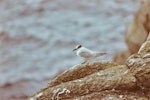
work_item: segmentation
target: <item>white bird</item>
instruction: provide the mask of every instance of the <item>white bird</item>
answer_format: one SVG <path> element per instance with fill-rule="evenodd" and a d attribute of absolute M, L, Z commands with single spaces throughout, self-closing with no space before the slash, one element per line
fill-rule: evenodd
<path fill-rule="evenodd" d="M 77 56 L 81 57 L 84 61 L 82 64 L 88 62 L 88 61 L 96 58 L 106 54 L 105 52 L 95 52 L 86 48 L 81 45 L 77 45 L 75 49 L 72 50 L 75 51 L 76 51 Z"/>

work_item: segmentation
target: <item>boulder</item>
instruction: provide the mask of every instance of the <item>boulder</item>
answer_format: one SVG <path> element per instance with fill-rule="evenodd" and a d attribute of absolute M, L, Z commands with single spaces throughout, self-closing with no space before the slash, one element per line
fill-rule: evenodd
<path fill-rule="evenodd" d="M 122 65 L 116 64 L 117 63 L 105 62 L 93 62 L 89 63 L 81 64 L 74 66 L 70 69 L 59 75 L 48 84 L 47 86 L 31 96 L 28 100 L 64 100 L 62 99 L 69 100 L 78 100 L 76 99 L 83 100 L 97 100 L 101 99 L 102 100 L 115 99 L 119 100 L 126 99 L 137 99 L 148 100 L 150 96 L 150 89 L 149 91 L 150 85 L 150 48 L 150 35 L 149 35 L 146 41 L 143 43 L 138 52 L 132 55 L 127 59 L 126 64 Z"/>

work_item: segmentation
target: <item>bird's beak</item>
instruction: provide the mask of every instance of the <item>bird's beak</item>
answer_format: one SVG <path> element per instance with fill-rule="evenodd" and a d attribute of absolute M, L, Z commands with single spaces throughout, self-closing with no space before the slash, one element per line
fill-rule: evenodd
<path fill-rule="evenodd" d="M 76 48 L 71 51 L 73 51 L 78 50 Z"/>

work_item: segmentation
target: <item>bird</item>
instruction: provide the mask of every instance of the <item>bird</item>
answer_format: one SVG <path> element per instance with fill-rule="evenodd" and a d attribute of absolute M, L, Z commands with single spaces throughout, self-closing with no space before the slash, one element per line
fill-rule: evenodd
<path fill-rule="evenodd" d="M 108 53 L 102 52 L 96 52 L 86 48 L 81 45 L 77 45 L 74 50 L 73 48 L 73 51 L 76 51 L 76 55 L 80 57 L 85 61 L 83 62 L 81 63 L 83 64 L 91 60 L 104 55 Z"/>

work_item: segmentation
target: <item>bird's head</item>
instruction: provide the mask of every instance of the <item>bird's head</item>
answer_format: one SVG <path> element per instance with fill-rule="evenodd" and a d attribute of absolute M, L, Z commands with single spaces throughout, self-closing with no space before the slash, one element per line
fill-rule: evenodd
<path fill-rule="evenodd" d="M 75 49 L 72 50 L 75 51 L 82 47 L 82 45 L 77 45 Z"/>

